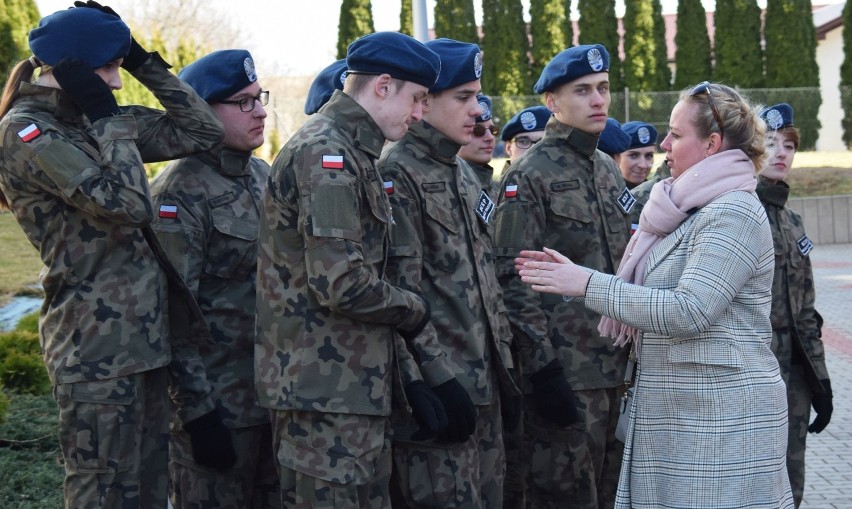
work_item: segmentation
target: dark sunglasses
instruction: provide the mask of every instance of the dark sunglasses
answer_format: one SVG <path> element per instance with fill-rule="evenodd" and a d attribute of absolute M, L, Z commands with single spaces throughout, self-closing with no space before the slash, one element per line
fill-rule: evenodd
<path fill-rule="evenodd" d="M 486 127 L 481 124 L 476 124 L 473 129 L 473 135 L 477 137 L 481 137 L 485 135 L 486 131 L 490 132 L 493 136 L 497 136 L 499 132 L 499 128 L 493 125 L 490 127 Z"/>
<path fill-rule="evenodd" d="M 712 84 L 708 81 L 705 81 L 695 86 L 690 93 L 690 96 L 694 96 L 706 92 L 708 97 L 708 101 L 714 118 L 720 131 L 720 135 L 724 136 L 721 117 L 715 105 L 710 88 Z"/>

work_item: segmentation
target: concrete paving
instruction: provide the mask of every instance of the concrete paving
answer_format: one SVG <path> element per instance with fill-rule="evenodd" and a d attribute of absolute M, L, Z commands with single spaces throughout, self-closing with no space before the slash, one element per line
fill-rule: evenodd
<path fill-rule="evenodd" d="M 814 269 L 816 292 L 816 308 L 824 317 L 823 335 L 827 364 L 834 394 L 832 421 L 821 434 L 809 434 L 806 453 L 806 485 L 801 509 L 852 509 L 852 399 L 850 395 L 852 387 L 852 244 L 816 245 L 810 255 Z"/>

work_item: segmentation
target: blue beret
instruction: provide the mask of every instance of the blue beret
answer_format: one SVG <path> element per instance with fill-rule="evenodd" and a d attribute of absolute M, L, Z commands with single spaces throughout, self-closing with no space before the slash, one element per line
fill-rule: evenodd
<path fill-rule="evenodd" d="M 544 106 L 534 106 L 522 110 L 511 118 L 504 127 L 501 133 L 501 139 L 504 141 L 509 141 L 519 134 L 526 132 L 543 131 L 552 114 L 550 110 Z"/>
<path fill-rule="evenodd" d="M 535 93 L 542 93 L 553 90 L 558 86 L 589 74 L 609 71 L 610 56 L 605 47 L 599 44 L 583 45 L 566 49 L 556 55 L 545 67 L 534 88 Z"/>
<path fill-rule="evenodd" d="M 645 147 L 650 146 L 655 146 L 657 141 L 658 133 L 657 129 L 653 125 L 640 121 L 631 121 L 622 125 L 622 129 L 630 138 L 630 143 L 628 149 Z"/>
<path fill-rule="evenodd" d="M 202 57 L 183 68 L 177 75 L 194 89 L 202 99 L 209 103 L 215 103 L 225 99 L 238 92 L 258 80 L 253 60 L 250 53 L 246 50 L 238 49 L 216 51 Z"/>
<path fill-rule="evenodd" d="M 475 121 L 478 123 L 481 122 L 485 122 L 492 119 L 492 102 L 491 98 L 485 95 L 477 95 L 477 100 L 482 113 L 476 117 Z"/>
<path fill-rule="evenodd" d="M 318 74 L 310 86 L 304 108 L 305 115 L 311 115 L 317 112 L 331 97 L 335 90 L 342 90 L 347 74 L 346 59 L 340 59 L 329 65 Z"/>
<path fill-rule="evenodd" d="M 436 83 L 430 88 L 430 92 L 439 92 L 480 79 L 482 71 L 482 55 L 479 47 L 475 44 L 467 43 L 445 38 L 427 41 L 426 45 L 440 56 L 441 62 L 441 71 Z"/>
<path fill-rule="evenodd" d="M 781 103 L 767 108 L 760 113 L 760 117 L 764 120 L 768 128 L 775 130 L 793 126 L 793 109 L 788 103 Z"/>
<path fill-rule="evenodd" d="M 29 46 L 32 52 L 42 63 L 53 66 L 66 57 L 81 59 L 93 68 L 99 68 L 119 58 L 125 57 L 129 52 L 131 40 L 131 34 L 127 25 L 119 18 L 94 8 L 80 7 L 58 11 L 41 19 L 38 26 L 29 32 Z"/>
<path fill-rule="evenodd" d="M 412 82 L 428 88 L 432 87 L 435 83 L 441 70 L 441 60 L 436 54 L 422 43 L 405 34 L 394 32 L 376 32 L 359 38 L 350 44 L 347 51 L 346 64 L 350 74 L 388 74 L 394 78 Z"/>
<path fill-rule="evenodd" d="M 603 152 L 610 155 L 619 154 L 629 149 L 631 140 L 630 136 L 624 132 L 620 123 L 615 118 L 608 118 L 604 129 L 601 133 L 599 137 L 597 148 Z"/>

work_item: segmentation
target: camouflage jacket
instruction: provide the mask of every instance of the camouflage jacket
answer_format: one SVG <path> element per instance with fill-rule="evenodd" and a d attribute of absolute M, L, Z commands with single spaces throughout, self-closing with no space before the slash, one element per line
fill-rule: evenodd
<path fill-rule="evenodd" d="M 631 222 L 631 233 L 637 229 L 641 213 L 650 196 L 651 189 L 657 183 L 672 176 L 671 171 L 664 160 L 656 169 L 654 173 L 649 179 L 630 190 L 631 194 L 636 198 L 636 202 L 630 212 Z"/>
<path fill-rule="evenodd" d="M 161 244 L 172 262 L 193 293 L 207 322 L 213 341 L 199 346 L 207 378 L 213 388 L 213 396 L 225 423 L 230 427 L 242 427 L 269 422 L 268 411 L 257 406 L 253 380 L 254 361 L 255 305 L 258 225 L 261 195 L 269 174 L 269 164 L 247 152 L 241 152 L 220 146 L 210 151 L 198 154 L 172 163 L 150 183 L 156 219 L 154 227 Z"/>
<path fill-rule="evenodd" d="M 411 346 L 426 382 L 433 387 L 455 377 L 466 389 L 476 405 L 490 404 L 493 382 L 499 382 L 502 390 L 511 395 L 516 390 L 507 370 L 511 365 L 511 337 L 500 288 L 494 272 L 492 245 L 488 223 L 482 218 L 493 213 L 493 202 L 487 197 L 476 174 L 457 154 L 460 147 L 425 122 L 413 124 L 404 138 L 385 147 L 378 163 L 393 210 L 388 278 L 392 282 L 421 294 L 431 303 L 432 322 Z"/>
<path fill-rule="evenodd" d="M 773 345 L 775 353 L 783 367 L 789 367 L 794 362 L 800 362 L 806 367 L 808 381 L 828 379 L 824 349 L 814 306 L 815 292 L 812 265 L 808 255 L 814 246 L 805 233 L 801 216 L 785 206 L 789 195 L 789 186 L 784 182 L 773 183 L 759 176 L 756 192 L 764 206 L 770 223 L 775 251 L 775 268 L 772 293 L 771 322 L 773 329 L 790 329 L 794 344 Z M 823 392 L 819 386 L 814 386 L 814 392 Z"/>
<path fill-rule="evenodd" d="M 257 333 L 255 351 L 255 377 L 260 405 L 271 408 L 371 415 L 390 415 L 393 379 L 398 381 L 396 347 L 403 348 L 395 329 L 411 330 L 425 318 L 425 305 L 416 295 L 391 285 L 384 280 L 391 216 L 390 207 L 374 164 L 385 141 L 380 129 L 366 111 L 347 95 L 337 90 L 329 102 L 294 134 L 275 159 L 262 204 L 258 243 L 257 305 Z M 406 372 L 409 381 L 420 374 Z"/>
<path fill-rule="evenodd" d="M 494 169 L 490 164 L 481 165 L 468 162 L 467 164 L 473 169 L 476 176 L 480 183 L 481 187 L 489 196 L 492 200 L 496 200 L 499 190 L 499 183 L 494 180 Z"/>
<path fill-rule="evenodd" d="M 43 355 L 51 381 L 56 384 L 124 376 L 163 366 L 173 360 L 174 397 L 202 401 L 210 391 L 204 380 L 195 377 L 199 362 L 192 343 L 207 332 L 199 312 L 159 247 L 149 225 L 154 218 L 143 162 L 166 160 L 211 148 L 223 138 L 223 127 L 211 109 L 189 86 L 168 71 L 167 65 L 155 53 L 133 76 L 154 93 L 167 112 L 136 106 L 121 108 L 122 113 L 91 124 L 62 90 L 23 83 L 13 107 L 0 123 L 0 184 L 22 229 L 38 251 L 45 267 L 41 274 L 45 297 L 40 324 Z"/>
<path fill-rule="evenodd" d="M 615 272 L 629 238 L 629 210 L 633 200 L 626 188 L 620 172 L 611 157 L 596 149 L 597 137 L 572 128 L 553 119 L 547 123 L 545 137 L 514 162 L 502 179 L 495 226 L 495 248 L 498 274 L 506 296 L 506 303 L 524 373 L 531 375 L 556 357 L 561 361 L 568 379 L 574 389 L 614 387 L 623 382 L 628 350 L 612 347 L 612 338 L 602 338 L 597 331 L 600 315 L 586 308 L 581 300 L 566 301 L 560 296 L 536 292 L 520 280 L 514 268 L 514 259 L 522 249 L 554 248 L 578 264 L 610 274 Z"/>

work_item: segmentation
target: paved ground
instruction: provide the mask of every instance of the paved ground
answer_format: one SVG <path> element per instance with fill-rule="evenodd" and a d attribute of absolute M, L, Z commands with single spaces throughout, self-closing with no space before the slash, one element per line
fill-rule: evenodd
<path fill-rule="evenodd" d="M 834 408 L 831 423 L 821 434 L 809 434 L 806 456 L 806 485 L 802 508 L 807 509 L 841 508 L 846 509 L 852 508 L 852 244 L 817 245 L 811 254 L 816 283 L 816 308 L 824 316 L 823 336 L 828 367 L 834 394 Z"/>

